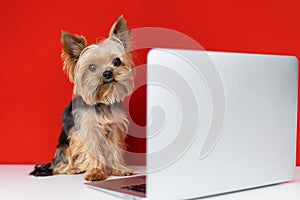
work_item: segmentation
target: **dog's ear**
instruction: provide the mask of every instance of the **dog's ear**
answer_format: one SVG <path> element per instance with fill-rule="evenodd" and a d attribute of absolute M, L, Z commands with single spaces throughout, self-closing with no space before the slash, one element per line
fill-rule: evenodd
<path fill-rule="evenodd" d="M 117 38 L 121 41 L 125 48 L 126 49 L 130 49 L 130 31 L 127 25 L 127 23 L 122 14 L 118 19 L 113 25 L 110 30 L 110 36 L 113 36 Z"/>
<path fill-rule="evenodd" d="M 77 62 L 82 51 L 87 45 L 86 40 L 83 36 L 73 35 L 68 32 L 62 31 L 61 42 L 63 47 L 62 54 L 62 59 L 64 60 L 64 64 L 63 69 L 68 75 L 71 82 L 74 82 L 74 70 Z"/>

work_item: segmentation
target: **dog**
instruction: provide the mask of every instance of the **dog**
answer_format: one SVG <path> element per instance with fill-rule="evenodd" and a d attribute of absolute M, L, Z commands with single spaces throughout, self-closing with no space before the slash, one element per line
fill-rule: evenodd
<path fill-rule="evenodd" d="M 30 174 L 36 176 L 47 176 L 61 174 L 72 174 L 85 173 L 85 180 L 90 181 L 96 181 L 105 180 L 109 175 L 122 176 L 132 175 L 132 170 L 127 168 L 123 157 L 123 153 L 126 147 L 125 141 L 128 128 L 128 120 L 126 115 L 122 108 L 121 101 L 127 96 L 131 94 L 134 88 L 134 63 L 132 59 L 130 36 L 130 31 L 123 16 L 120 16 L 110 29 L 109 37 L 96 44 L 87 45 L 86 39 L 82 36 L 74 35 L 63 30 L 61 40 L 63 48 L 62 52 L 63 68 L 72 83 L 74 83 L 74 93 L 76 96 L 67 106 L 64 111 L 62 119 L 63 125 L 55 155 L 53 160 L 46 164 L 38 164 Z"/>

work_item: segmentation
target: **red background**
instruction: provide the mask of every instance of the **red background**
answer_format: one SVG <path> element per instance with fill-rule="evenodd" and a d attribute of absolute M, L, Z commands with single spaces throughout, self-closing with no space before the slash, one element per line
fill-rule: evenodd
<path fill-rule="evenodd" d="M 123 0 L 105 1 L 53 0 L 48 2 L 42 1 L 12 1 L 1 2 L 0 10 L 0 86 L 1 90 L 0 95 L 0 128 L 0 163 L 32 163 L 49 161 L 53 156 L 58 136 L 60 132 L 62 111 L 72 96 L 72 86 L 62 71 L 62 63 L 60 57 L 61 48 L 60 39 L 61 30 L 67 30 L 73 33 L 85 35 L 89 43 L 95 42 L 97 38 L 106 37 L 112 23 L 123 13 L 131 28 L 152 26 L 170 28 L 188 35 L 196 40 L 207 50 L 264 53 L 296 55 L 300 59 L 300 2 L 296 0 L 260 0 L 242 1 L 238 0 L 220 1 L 201 0 L 187 1 L 166 1 L 158 0 L 144 1 L 140 0 L 127 2 Z M 145 123 L 145 93 L 143 89 L 135 95 L 134 102 L 133 119 L 139 119 L 140 124 Z M 131 150 L 141 152 L 145 150 L 143 143 L 139 144 L 131 137 L 128 142 Z M 145 54 L 142 52 L 137 55 L 140 63 L 145 63 Z M 300 143 L 298 139 L 297 165 L 300 165 Z"/>

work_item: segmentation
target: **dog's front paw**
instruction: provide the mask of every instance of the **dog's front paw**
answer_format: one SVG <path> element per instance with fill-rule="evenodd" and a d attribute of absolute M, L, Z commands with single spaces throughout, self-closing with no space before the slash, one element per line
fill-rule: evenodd
<path fill-rule="evenodd" d="M 104 180 L 108 177 L 107 176 L 102 170 L 98 169 L 94 168 L 96 169 L 94 169 L 87 171 L 86 175 L 85 176 L 85 180 L 90 181 L 99 181 Z"/>
<path fill-rule="evenodd" d="M 113 169 L 112 174 L 112 175 L 117 176 L 129 176 L 133 174 L 133 170 L 132 169 L 124 168 L 122 169 Z"/>

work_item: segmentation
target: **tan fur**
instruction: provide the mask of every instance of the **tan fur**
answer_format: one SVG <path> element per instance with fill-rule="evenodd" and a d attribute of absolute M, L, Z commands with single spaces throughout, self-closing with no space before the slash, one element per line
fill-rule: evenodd
<path fill-rule="evenodd" d="M 53 174 L 55 175 L 56 174 L 73 174 L 80 173 L 80 171 L 71 171 L 72 165 L 72 160 L 69 146 L 68 148 L 64 149 L 64 153 L 66 158 L 67 158 L 66 162 L 61 162 L 57 164 L 53 170 Z"/>
<path fill-rule="evenodd" d="M 133 63 L 131 59 L 131 55 L 127 53 L 120 43 L 110 38 L 97 45 L 91 45 L 85 48 L 81 54 L 78 62 L 75 69 L 75 85 L 74 92 L 81 95 L 84 98 L 85 102 L 92 105 L 97 103 L 110 104 L 114 102 L 118 102 L 122 101 L 125 97 L 131 93 L 133 89 L 133 84 L 134 74 Z M 103 84 L 102 73 L 107 70 L 111 70 L 114 74 L 115 82 L 108 84 Z M 123 63 L 122 66 L 117 67 L 113 67 L 111 62 L 115 57 L 119 57 Z M 91 63 L 95 64 L 102 67 L 98 68 L 96 73 L 90 72 L 88 68 Z M 100 89 L 99 84 L 101 87 Z"/>
<path fill-rule="evenodd" d="M 83 36 L 73 35 L 67 32 L 63 31 L 62 33 L 62 37 L 61 41 L 63 46 L 63 48 L 61 56 L 64 61 L 63 69 L 68 75 L 71 82 L 74 82 L 74 71 L 75 67 L 80 55 L 81 51 L 87 46 L 86 41 L 86 40 Z"/>
<path fill-rule="evenodd" d="M 98 113 L 92 108 L 88 109 L 75 109 L 74 114 L 76 127 L 70 136 L 70 146 L 65 150 L 65 154 L 68 159 L 68 162 L 56 166 L 55 168 L 54 174 L 74 174 L 86 171 L 86 180 L 95 180 L 91 177 L 100 177 L 105 178 L 109 175 L 116 175 L 118 176 L 131 174 L 132 171 L 126 168 L 122 154 L 125 147 L 125 141 L 128 121 L 126 116 L 120 108 L 112 107 L 108 109 L 105 105 L 103 108 L 104 112 Z M 94 169 L 101 169 L 101 176 L 96 175 L 92 176 L 91 173 L 100 171 Z"/>
<path fill-rule="evenodd" d="M 81 96 L 88 106 L 82 107 L 74 105 L 72 110 L 72 114 L 74 118 L 75 126 L 69 133 L 69 146 L 64 151 L 67 161 L 60 163 L 53 167 L 54 174 L 72 174 L 86 172 L 85 179 L 90 181 L 107 179 L 105 178 L 110 175 L 129 175 L 133 172 L 126 168 L 123 156 L 123 152 L 126 146 L 125 141 L 126 135 L 128 128 L 128 121 L 126 115 L 120 107 L 119 103 L 133 91 L 134 83 L 134 65 L 131 56 L 129 46 L 129 37 L 128 29 L 126 22 L 121 16 L 112 27 L 110 37 L 97 44 L 87 46 L 84 37 L 64 33 L 62 38 L 63 46 L 64 69 L 69 75 L 70 81 L 74 82 L 74 93 Z M 103 72 L 108 70 L 113 71 L 114 81 L 107 83 L 103 80 Z M 119 57 L 122 62 L 120 66 L 113 66 L 112 60 Z M 96 71 L 91 71 L 89 68 L 91 64 L 97 66 Z"/>
<path fill-rule="evenodd" d="M 122 155 L 122 149 L 125 145 L 125 139 L 128 122 L 125 115 L 121 109 L 112 107 L 110 109 L 103 105 L 103 112 L 97 113 L 93 108 L 87 109 L 75 109 L 74 112 L 75 122 L 77 131 L 72 134 L 70 147 L 72 147 L 71 156 L 76 159 L 75 164 L 80 169 L 87 169 L 91 166 L 105 165 L 105 166 L 116 169 L 123 169 L 125 164 Z"/>

